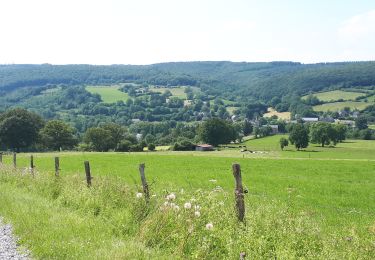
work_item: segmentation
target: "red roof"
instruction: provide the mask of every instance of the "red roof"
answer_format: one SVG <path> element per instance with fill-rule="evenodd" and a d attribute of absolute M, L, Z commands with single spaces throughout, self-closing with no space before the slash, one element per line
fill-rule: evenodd
<path fill-rule="evenodd" d="M 200 144 L 196 146 L 206 148 L 212 148 L 213 146 L 209 144 Z"/>

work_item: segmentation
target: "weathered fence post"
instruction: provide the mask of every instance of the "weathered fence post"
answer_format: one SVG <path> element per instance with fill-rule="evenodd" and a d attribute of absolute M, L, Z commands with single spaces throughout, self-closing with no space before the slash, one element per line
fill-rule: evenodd
<path fill-rule="evenodd" d="M 240 166 L 239 164 L 233 164 L 232 167 L 233 173 L 235 180 L 236 184 L 235 191 L 236 211 L 237 211 L 238 220 L 242 222 L 244 221 L 245 211 L 244 197 L 244 193 L 242 183 L 241 171 Z"/>
<path fill-rule="evenodd" d="M 15 169 L 17 166 L 17 155 L 15 151 L 13 154 L 13 165 Z"/>
<path fill-rule="evenodd" d="M 146 200 L 149 200 L 149 191 L 148 186 L 145 175 L 145 164 L 143 163 L 139 165 L 139 170 L 141 178 L 143 189 L 145 196 Z"/>
<path fill-rule="evenodd" d="M 30 157 L 30 171 L 33 176 L 34 176 L 34 159 L 32 154 Z"/>
<path fill-rule="evenodd" d="M 59 164 L 60 166 L 59 161 L 59 157 L 55 157 L 55 176 L 58 177 L 59 175 L 60 168 L 58 167 L 60 167 Z"/>
<path fill-rule="evenodd" d="M 3 154 L 4 153 L 0 152 L 0 164 L 2 164 L 3 160 Z"/>
<path fill-rule="evenodd" d="M 92 179 L 90 170 L 90 166 L 89 161 L 85 161 L 84 163 L 85 167 L 86 178 L 87 182 L 87 186 L 90 187 L 91 187 L 91 179 Z"/>

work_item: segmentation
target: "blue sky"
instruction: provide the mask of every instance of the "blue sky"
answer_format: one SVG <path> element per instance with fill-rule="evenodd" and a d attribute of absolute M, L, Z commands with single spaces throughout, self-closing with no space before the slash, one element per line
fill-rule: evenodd
<path fill-rule="evenodd" d="M 366 60 L 375 60 L 375 1 L 352 0 L 226 0 L 74 0 L 0 0 L 0 63 L 41 63 L 64 64 L 80 63 L 99 64 L 147 64 L 161 62 L 203 60 L 259 61 L 291 60 L 305 63 Z"/>

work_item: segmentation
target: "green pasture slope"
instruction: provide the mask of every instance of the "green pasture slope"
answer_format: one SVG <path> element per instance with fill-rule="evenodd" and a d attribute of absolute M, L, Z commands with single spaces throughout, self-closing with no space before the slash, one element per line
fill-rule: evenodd
<path fill-rule="evenodd" d="M 346 91 L 338 90 L 333 90 L 335 91 L 331 91 L 316 93 L 312 95 L 315 96 L 320 100 L 323 101 L 336 101 L 340 99 L 347 100 L 355 100 L 357 97 L 365 95 L 363 93 L 359 92 Z M 307 98 L 307 94 L 306 96 L 303 96 L 302 99 L 306 99 Z"/>
<path fill-rule="evenodd" d="M 91 93 L 100 95 L 103 102 L 106 103 L 114 103 L 118 101 L 124 101 L 124 102 L 129 98 L 128 94 L 123 92 L 119 90 L 119 86 L 114 85 L 112 86 L 87 86 L 85 89 Z"/>
<path fill-rule="evenodd" d="M 312 146 L 305 151 L 297 152 L 289 146 L 283 153 L 276 144 L 281 136 L 274 136 L 269 138 L 250 140 L 245 143 L 249 150 L 262 153 L 240 152 L 239 148 L 225 149 L 214 152 L 84 153 L 55 153 L 33 154 L 37 172 L 34 178 L 23 169 L 18 174 L 11 169 L 11 155 L 5 156 L 0 176 L 0 214 L 13 223 L 16 233 L 21 239 L 21 244 L 29 248 L 36 258 L 79 259 L 99 258 L 162 259 L 197 259 L 237 259 L 240 252 L 246 252 L 249 259 L 290 258 L 325 259 L 375 259 L 375 141 L 348 141 L 333 148 Z M 233 194 L 234 182 L 231 169 L 232 162 L 240 162 L 244 186 L 249 192 L 245 195 L 246 209 L 246 226 L 237 222 L 233 208 L 234 201 Z M 149 204 L 135 196 L 141 190 L 138 169 L 139 163 L 146 163 L 146 174 L 152 195 Z M 92 188 L 86 188 L 83 163 L 89 159 L 94 179 Z M 164 206 L 165 194 L 174 192 L 179 210 Z M 54 156 L 60 156 L 60 178 L 53 178 Z M 29 154 L 18 154 L 18 167 L 28 166 Z M 184 209 L 185 202 L 200 206 L 200 217 L 194 216 L 194 209 Z M 213 223 L 213 230 L 206 230 L 206 223 Z"/>
<path fill-rule="evenodd" d="M 342 110 L 346 107 L 348 107 L 352 110 L 358 109 L 359 110 L 363 110 L 367 107 L 371 105 L 371 103 L 370 102 L 350 101 L 346 101 L 342 102 L 339 102 L 327 103 L 319 105 L 314 106 L 313 109 L 315 111 L 327 112 L 328 111 L 335 111 Z"/>

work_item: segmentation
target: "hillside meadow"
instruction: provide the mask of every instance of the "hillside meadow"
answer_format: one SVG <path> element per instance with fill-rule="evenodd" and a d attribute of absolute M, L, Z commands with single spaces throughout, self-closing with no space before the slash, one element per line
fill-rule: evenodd
<path fill-rule="evenodd" d="M 333 91 L 329 91 L 317 93 L 314 93 L 313 96 L 316 96 L 319 100 L 324 101 L 336 101 L 341 99 L 344 100 L 355 100 L 357 97 L 365 95 L 361 92 L 345 91 L 339 90 L 335 90 Z M 307 95 L 305 96 L 303 96 L 302 99 L 305 99 L 309 96 Z"/>
<path fill-rule="evenodd" d="M 89 92 L 93 94 L 99 94 L 101 98 L 104 103 L 114 103 L 118 101 L 122 101 L 126 102 L 129 97 L 128 94 L 123 92 L 119 90 L 120 86 L 116 85 L 113 85 L 109 86 L 87 86 L 86 89 Z"/>
<path fill-rule="evenodd" d="M 373 259 L 375 255 L 375 157 L 375 146 L 373 141 L 348 141 L 335 148 L 312 147 L 297 153 L 290 146 L 283 152 L 276 146 L 280 135 L 267 138 L 246 141 L 247 149 L 263 153 L 242 153 L 235 148 L 212 152 L 82 153 L 41 153 L 32 155 L 37 169 L 33 178 L 27 169 L 30 154 L 19 154 L 17 162 L 19 171 L 11 169 L 11 155 L 4 155 L 0 178 L 0 214 L 13 224 L 22 244 L 31 250 L 35 258 L 78 259 L 100 258 L 155 259 L 236 259 L 242 251 L 251 259 L 277 258 L 281 259 L 300 258 L 335 259 Z M 237 161 L 241 166 L 243 183 L 245 188 L 246 218 L 245 224 L 237 222 L 234 207 L 234 181 L 230 166 Z M 138 169 L 139 163 L 146 163 L 146 174 L 151 192 L 150 202 L 146 204 L 144 197 L 136 198 L 142 190 Z M 90 161 L 93 178 L 91 188 L 86 187 L 83 162 Z M 54 178 L 54 156 L 60 156 L 60 178 Z M 172 201 L 166 199 L 167 195 L 173 193 L 176 198 Z M 185 208 L 186 202 L 192 205 Z"/>

